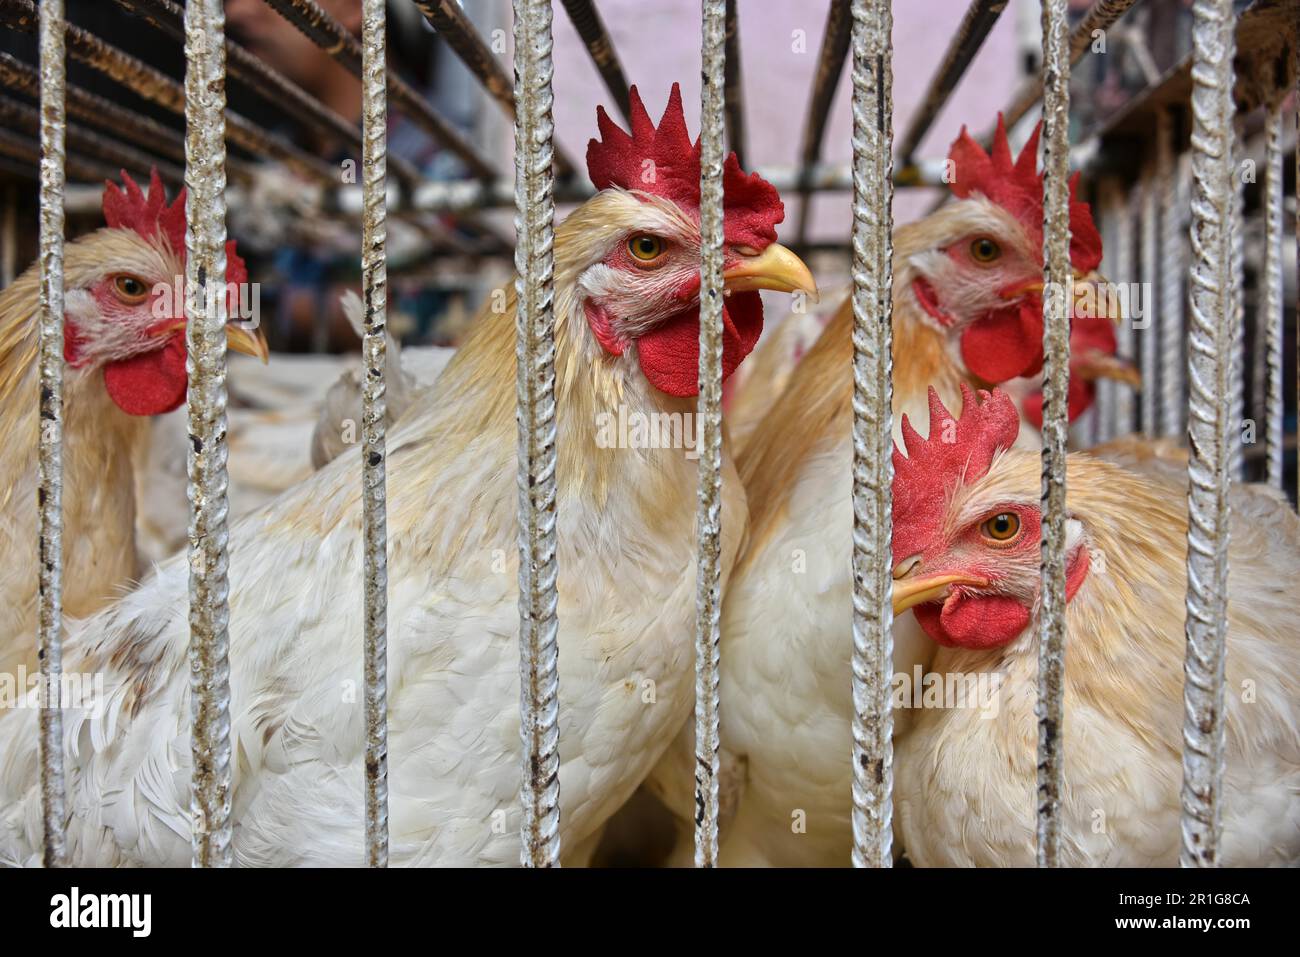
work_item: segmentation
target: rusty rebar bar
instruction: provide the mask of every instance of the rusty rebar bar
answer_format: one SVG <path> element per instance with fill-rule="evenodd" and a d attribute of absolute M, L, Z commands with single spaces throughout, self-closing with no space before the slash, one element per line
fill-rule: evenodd
<path fill-rule="evenodd" d="M 44 865 L 49 868 L 66 865 L 66 800 L 61 700 L 62 652 L 62 556 L 64 280 L 64 137 L 66 126 L 64 95 L 66 72 L 63 0 L 44 0 L 39 13 L 40 99 L 40 177 L 39 256 L 40 261 L 38 506 L 39 510 L 38 645 L 42 697 L 39 719 L 39 753 Z"/>
<path fill-rule="evenodd" d="M 1068 440 L 1069 335 L 1072 277 L 1070 256 L 1069 165 L 1069 85 L 1071 54 L 1067 0 L 1044 0 L 1042 7 L 1042 74 L 1044 165 L 1043 194 L 1043 254 L 1046 293 L 1043 298 L 1044 349 L 1042 432 L 1042 543 L 1038 662 L 1037 833 L 1037 865 L 1043 868 L 1060 866 L 1061 821 L 1060 814 L 1064 766 L 1063 746 L 1066 582 L 1066 455 Z"/>
<path fill-rule="evenodd" d="M 190 705 L 192 725 L 192 789 L 191 812 L 193 862 L 195 867 L 228 867 L 232 863 L 230 694 L 228 650 L 229 602 L 227 532 L 226 310 L 225 143 L 226 139 L 224 21 L 223 0 L 188 0 L 185 11 L 186 221 L 185 305 L 188 385 L 188 425 L 187 464 L 190 502 L 189 545 Z"/>
<path fill-rule="evenodd" d="M 557 591 L 557 523 L 554 302 L 553 38 L 551 0 L 514 0 L 515 96 L 516 283 L 518 440 L 521 733 L 523 745 L 521 863 L 528 867 L 560 866 L 559 701 Z"/>
<path fill-rule="evenodd" d="M 630 119 L 629 85 L 614 47 L 612 39 L 606 29 L 593 0 L 563 0 L 563 4 L 575 29 L 584 43 L 592 60 L 625 120 Z"/>
<path fill-rule="evenodd" d="M 851 687 L 854 711 L 852 722 L 852 862 L 855 867 L 892 867 L 893 719 L 890 696 L 893 666 L 892 556 L 892 203 L 892 12 L 889 0 L 853 0 L 851 11 L 853 150 L 854 175 L 853 218 L 853 465 L 853 593 Z"/>

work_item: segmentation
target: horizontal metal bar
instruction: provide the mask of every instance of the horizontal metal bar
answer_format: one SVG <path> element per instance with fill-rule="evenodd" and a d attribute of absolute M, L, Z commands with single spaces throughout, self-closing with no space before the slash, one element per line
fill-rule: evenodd
<path fill-rule="evenodd" d="M 737 0 L 726 0 L 725 37 L 725 69 L 724 92 L 727 142 L 731 151 L 735 151 L 741 168 L 746 167 L 746 135 L 744 119 L 743 84 L 741 68 Z"/>
<path fill-rule="evenodd" d="M 807 171 L 819 164 L 828 116 L 848 52 L 851 38 L 852 18 L 849 0 L 831 0 L 815 73 L 800 155 L 800 166 Z M 796 243 L 802 245 L 807 238 L 810 187 L 800 187 L 800 204 L 796 229 Z"/>
<path fill-rule="evenodd" d="M 33 138 L 23 136 L 8 129 L 0 128 L 0 156 L 8 157 L 18 161 L 30 168 L 29 175 L 39 180 L 40 149 L 39 142 Z M 70 153 L 65 150 L 65 174 L 75 180 L 91 182 L 113 179 L 118 175 L 118 170 L 98 160 Z"/>
<path fill-rule="evenodd" d="M 504 207 L 513 204 L 513 184 L 509 181 L 431 181 L 423 183 L 409 200 L 415 209 L 431 211 L 454 211 L 490 207 Z M 818 164 L 805 171 L 790 167 L 759 167 L 757 172 L 782 192 L 805 188 L 810 192 L 850 192 L 853 187 L 851 166 L 839 164 Z M 908 187 L 938 187 L 943 185 L 943 160 L 928 160 L 909 169 L 907 182 L 895 181 L 896 185 Z M 594 195 L 595 189 L 588 183 L 571 182 L 557 184 L 555 196 L 558 202 L 581 203 Z M 340 191 L 339 207 L 351 210 L 359 207 L 358 192 L 354 189 Z"/>
<path fill-rule="evenodd" d="M 563 0 L 563 4 L 575 28 L 585 45 L 592 60 L 625 120 L 630 119 L 629 85 L 614 47 L 612 39 L 608 33 L 593 0 Z"/>
<path fill-rule="evenodd" d="M 898 150 L 898 165 L 903 166 L 910 164 L 917 149 L 985 41 L 989 33 L 1008 4 L 1008 0 L 973 0 L 957 29 L 943 59 L 935 71 L 925 95 L 913 114 Z"/>
<path fill-rule="evenodd" d="M 66 24 L 67 52 L 74 58 L 92 67 L 146 99 L 180 115 L 184 114 L 185 92 L 181 85 L 164 74 L 78 26 Z M 297 148 L 284 138 L 228 110 L 226 118 L 226 133 L 231 142 L 260 156 L 269 156 L 286 164 L 305 176 L 323 183 L 338 182 L 336 169 Z M 35 30 L 36 9 L 31 0 L 0 0 L 0 16 L 10 27 L 29 33 Z"/>
<path fill-rule="evenodd" d="M 164 125 L 147 116 L 119 105 L 99 95 L 67 83 L 66 88 L 67 114 L 131 142 L 136 149 L 153 152 L 179 163 L 184 163 L 184 140 L 182 131 Z M 0 85 L 23 93 L 34 99 L 39 97 L 39 75 L 34 67 L 0 51 Z M 251 168 L 244 162 L 228 158 L 228 169 L 232 179 L 247 181 L 252 177 Z M 97 211 L 101 200 L 97 198 L 94 205 Z"/>
<path fill-rule="evenodd" d="M 225 43 L 227 77 L 236 80 L 297 121 L 305 123 L 320 132 L 337 137 L 359 152 L 361 148 L 361 132 L 359 128 L 239 44 L 227 39 Z M 176 40 L 183 42 L 183 7 L 172 0 L 113 0 L 118 6 Z M 394 172 L 410 187 L 420 179 L 418 171 L 409 163 L 395 159 Z"/>
<path fill-rule="evenodd" d="M 1068 62 L 1071 67 L 1078 62 L 1089 49 L 1094 40 L 1095 31 L 1107 29 L 1132 7 L 1136 0 L 1097 0 L 1070 32 L 1068 47 Z M 1014 126 L 1043 96 L 1043 79 L 1041 74 L 1027 81 L 1011 104 L 1003 113 L 1007 128 Z"/>
<path fill-rule="evenodd" d="M 414 89 L 391 68 L 385 71 L 390 100 L 393 105 L 422 127 L 446 148 L 458 156 L 474 176 L 491 178 L 499 173 L 494 165 L 475 148 Z M 268 4 L 356 77 L 360 80 L 362 73 L 362 49 L 358 40 L 313 0 L 265 0 Z"/>
<path fill-rule="evenodd" d="M 67 123 L 65 139 L 67 145 L 98 160 L 135 172 L 147 179 L 151 168 L 156 169 L 164 180 L 173 185 L 183 184 L 183 168 L 143 153 L 131 146 L 121 143 L 78 125 Z M 0 94 L 0 121 L 35 135 L 40 129 L 40 110 Z"/>

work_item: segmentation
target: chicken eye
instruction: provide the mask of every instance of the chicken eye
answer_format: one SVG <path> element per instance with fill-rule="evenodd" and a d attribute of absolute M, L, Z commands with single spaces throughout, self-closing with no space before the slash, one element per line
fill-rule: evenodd
<path fill-rule="evenodd" d="M 970 251 L 972 258 L 977 262 L 985 264 L 993 262 L 1001 256 L 1001 250 L 999 244 L 991 238 L 981 237 L 971 242 Z"/>
<path fill-rule="evenodd" d="M 664 243 L 659 237 L 647 234 L 640 234 L 629 238 L 628 245 L 629 252 L 637 260 L 643 262 L 650 262 L 661 256 L 664 250 Z"/>
<path fill-rule="evenodd" d="M 119 299 L 128 304 L 138 304 L 147 298 L 149 290 L 143 281 L 133 276 L 127 275 L 119 275 L 113 279 L 113 288 Z"/>
<path fill-rule="evenodd" d="M 1011 512 L 1003 512 L 995 515 L 985 521 L 981 527 L 983 534 L 990 539 L 997 542 L 1006 542 L 1012 540 L 1018 535 L 1021 525 L 1019 517 Z"/>

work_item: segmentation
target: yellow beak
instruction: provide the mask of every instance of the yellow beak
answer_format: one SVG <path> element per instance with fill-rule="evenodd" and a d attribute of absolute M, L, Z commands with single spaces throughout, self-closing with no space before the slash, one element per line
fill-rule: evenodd
<path fill-rule="evenodd" d="M 1072 306 L 1082 300 L 1086 302 L 1103 302 L 1107 307 L 1107 317 L 1118 324 L 1124 319 L 1121 310 L 1109 308 L 1118 302 L 1118 297 L 1109 295 L 1107 291 L 1111 282 L 1096 270 L 1085 275 L 1076 275 L 1072 283 L 1071 302 Z M 1029 294 L 1041 294 L 1044 290 L 1044 283 L 1040 280 L 1036 280 L 1000 293 L 1003 299 L 1016 299 Z"/>
<path fill-rule="evenodd" d="M 227 349 L 257 357 L 265 364 L 269 362 L 269 347 L 264 334 L 260 327 L 247 327 L 231 320 L 226 326 Z M 153 331 L 150 335 L 166 336 L 185 329 L 186 319 L 178 319 Z"/>
<path fill-rule="evenodd" d="M 913 579 L 895 580 L 893 584 L 893 612 L 897 615 L 916 605 L 936 600 L 944 596 L 951 585 L 960 585 L 987 586 L 988 580 L 961 574 L 947 574 Z"/>
<path fill-rule="evenodd" d="M 819 301 L 819 293 L 812 274 L 804 262 L 789 249 L 773 242 L 762 253 L 746 259 L 724 271 L 723 276 L 725 290 L 740 291 L 767 289 L 790 293 L 801 291 L 810 296 L 814 302 Z"/>
<path fill-rule="evenodd" d="M 250 328 L 230 321 L 226 327 L 227 348 L 234 351 L 257 357 L 266 365 L 269 361 L 269 347 L 266 339 L 260 327 Z"/>

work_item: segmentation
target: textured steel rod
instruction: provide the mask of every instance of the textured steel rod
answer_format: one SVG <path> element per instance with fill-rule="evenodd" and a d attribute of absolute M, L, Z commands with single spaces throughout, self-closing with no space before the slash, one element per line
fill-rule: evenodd
<path fill-rule="evenodd" d="M 586 46 L 589 54 L 607 89 L 613 97 L 624 119 L 629 119 L 630 113 L 629 86 L 613 44 L 593 0 L 563 0 L 563 4 L 573 25 Z"/>
<path fill-rule="evenodd" d="M 227 77 L 240 82 L 296 120 L 307 124 L 319 131 L 339 138 L 351 147 L 361 148 L 361 133 L 359 128 L 239 44 L 227 39 L 225 43 L 227 62 Z M 120 8 L 144 20 L 168 36 L 183 42 L 183 7 L 172 0 L 113 0 Z M 412 183 L 419 177 L 414 168 L 409 166 L 402 173 Z"/>
<path fill-rule="evenodd" d="M 1184 324 L 1184 300 L 1186 293 L 1185 258 L 1184 251 L 1187 240 L 1185 210 L 1188 200 L 1186 184 L 1189 174 L 1186 158 L 1175 158 L 1172 108 L 1157 113 L 1156 140 L 1157 181 L 1161 184 L 1163 211 L 1160 242 L 1161 310 L 1158 324 L 1161 356 L 1160 381 L 1161 435 L 1182 438 L 1185 430 L 1185 376 L 1187 352 Z"/>
<path fill-rule="evenodd" d="M 852 697 L 853 701 L 852 860 L 854 867 L 891 867 L 892 859 L 893 720 L 889 693 L 893 668 L 891 539 L 892 535 L 892 197 L 892 12 L 889 0 L 854 0 L 852 7 L 852 93 L 854 181 L 853 216 L 853 475 L 853 606 Z"/>
<path fill-rule="evenodd" d="M 3 219 L 0 223 L 0 288 L 7 288 L 13 281 L 16 275 L 17 240 L 17 186 L 10 184 L 5 187 L 4 200 Z"/>
<path fill-rule="evenodd" d="M 1103 257 L 1100 270 L 1115 283 L 1122 279 L 1115 269 L 1118 238 L 1119 209 L 1122 199 L 1120 181 L 1114 176 L 1100 177 L 1097 187 L 1096 208 L 1100 216 L 1098 223 L 1102 240 Z M 1116 407 L 1117 391 L 1114 380 L 1102 379 L 1096 383 L 1096 399 L 1094 407 L 1072 430 L 1077 436 L 1082 426 L 1084 446 L 1090 447 L 1113 438 L 1118 429 L 1118 415 Z M 1116 328 L 1117 350 L 1120 355 L 1131 355 L 1131 348 L 1124 340 L 1131 339 L 1125 322 L 1120 322 Z"/>
<path fill-rule="evenodd" d="M 40 415 L 39 454 L 39 601 L 38 646 L 43 700 L 39 718 L 39 749 L 43 831 L 43 860 L 46 867 L 62 867 L 66 862 L 66 811 L 61 699 L 62 649 L 62 549 L 64 281 L 64 135 L 66 124 L 64 93 L 66 71 L 63 0 L 43 0 L 39 13 L 40 107 L 40 201 L 39 224 L 40 293 L 39 347 Z"/>
<path fill-rule="evenodd" d="M 11 171 L 13 175 L 39 182 L 40 147 L 39 140 L 22 136 L 0 126 L 0 156 L 7 157 L 20 161 L 18 167 Z M 73 179 L 88 182 L 100 182 L 117 178 L 120 170 L 94 159 L 81 157 L 74 152 L 65 149 L 65 175 Z"/>
<path fill-rule="evenodd" d="M 388 94 L 394 106 L 432 135 L 434 139 L 459 157 L 473 175 L 480 177 L 492 177 L 498 174 L 492 164 L 445 119 L 430 106 L 425 97 L 406 82 L 390 68 L 387 73 Z M 362 72 L 362 49 L 358 40 L 313 0 L 265 0 L 268 4 L 334 59 L 360 79 Z"/>
<path fill-rule="evenodd" d="M 71 84 L 66 84 L 66 108 L 68 115 L 130 141 L 135 147 L 148 150 L 184 164 L 184 136 L 180 131 L 163 125 L 144 115 L 120 106 L 98 95 Z M 23 92 L 34 98 L 39 97 L 39 73 L 30 66 L 4 52 L 0 52 L 0 85 Z M 247 164 L 228 158 L 227 166 L 232 178 L 250 179 L 252 173 Z"/>
<path fill-rule="evenodd" d="M 1040 867 L 1059 867 L 1060 811 L 1064 766 L 1063 754 L 1065 606 L 1067 398 L 1069 379 L 1069 339 L 1071 272 L 1068 181 L 1069 171 L 1069 81 L 1071 58 L 1067 0 L 1044 0 L 1042 7 L 1042 62 L 1044 167 L 1044 279 L 1049 293 L 1043 297 L 1043 344 L 1046 360 L 1043 373 L 1041 598 L 1039 628 L 1038 721 L 1037 862 Z"/>
<path fill-rule="evenodd" d="M 560 865 L 558 622 L 557 618 L 556 463 L 554 304 L 553 42 L 551 0 L 514 0 L 516 235 L 518 481 L 520 496 L 520 570 L 521 733 L 523 742 L 522 827 L 521 863 L 532 868 Z"/>
<path fill-rule="evenodd" d="M 141 174 L 147 179 L 151 167 L 157 169 L 163 180 L 177 186 L 183 182 L 183 168 L 153 157 L 133 147 L 78 125 L 66 124 L 65 138 L 67 146 L 114 166 Z M 32 132 L 39 131 L 41 114 L 38 109 L 0 94 L 0 122 Z"/>
<path fill-rule="evenodd" d="M 182 86 L 161 72 L 73 24 L 65 24 L 65 37 L 69 56 L 90 66 L 142 97 L 178 115 L 184 115 L 186 96 Z M 336 183 L 338 179 L 336 169 L 292 145 L 289 141 L 233 112 L 228 112 L 225 121 L 231 141 L 253 153 L 277 159 L 306 176 L 323 183 Z M 0 0 L 0 15 L 14 28 L 31 31 L 35 20 L 35 7 L 31 0 Z"/>
<path fill-rule="evenodd" d="M 903 167 L 910 165 L 917 149 L 985 41 L 991 30 L 1007 6 L 1009 0 L 972 0 L 928 86 L 926 93 L 911 118 L 898 150 L 898 163 Z"/>
<path fill-rule="evenodd" d="M 747 148 L 744 115 L 743 82 L 741 67 L 737 0 L 726 0 L 725 67 L 725 111 L 727 143 L 731 151 L 736 153 L 741 167 L 745 169 Z"/>
<path fill-rule="evenodd" d="M 1121 194 L 1121 201 L 1117 211 L 1119 218 L 1117 225 L 1115 267 L 1115 274 L 1107 274 L 1114 282 L 1129 283 L 1135 281 L 1137 274 L 1135 251 L 1135 204 L 1137 196 Z M 1131 390 L 1112 380 L 1107 380 L 1114 398 L 1115 428 L 1107 438 L 1131 433 L 1136 427 L 1134 395 Z M 1125 315 L 1117 331 L 1117 343 L 1121 355 L 1131 356 L 1134 337 L 1133 316 Z M 1154 331 L 1148 327 L 1148 334 L 1155 335 Z"/>
<path fill-rule="evenodd" d="M 1160 189 L 1155 162 L 1151 157 L 1144 163 L 1139 186 L 1141 207 L 1140 216 L 1140 292 L 1143 312 L 1142 320 L 1140 358 L 1142 385 L 1140 396 L 1141 430 L 1146 436 L 1154 438 L 1158 435 L 1157 411 L 1158 379 L 1160 352 L 1158 345 L 1159 328 L 1157 318 L 1160 314 L 1158 246 L 1160 212 L 1159 207 Z"/>
<path fill-rule="evenodd" d="M 1078 62 L 1090 48 L 1094 40 L 1094 31 L 1105 31 L 1133 6 L 1136 0 L 1096 0 L 1070 32 L 1068 42 L 1067 64 L 1071 66 Z M 1044 95 L 1044 79 L 1040 76 L 1027 81 L 1017 95 L 1010 107 L 1003 112 L 1007 128 L 1014 126 Z"/>
<path fill-rule="evenodd" d="M 1244 241 L 1244 182 L 1241 174 L 1245 152 L 1244 141 L 1234 135 L 1233 168 L 1233 196 L 1230 225 L 1231 247 L 1231 370 L 1229 382 L 1231 407 L 1229 425 L 1230 460 L 1229 471 L 1233 479 L 1241 480 L 1244 470 L 1244 456 L 1243 433 L 1246 410 L 1245 381 L 1244 276 L 1245 266 Z"/>
<path fill-rule="evenodd" d="M 231 761 L 228 638 L 226 351 L 225 151 L 224 16 L 222 0 L 188 0 L 185 11 L 186 221 L 186 315 L 189 497 L 191 505 L 189 532 L 189 600 L 192 743 L 192 863 L 197 867 L 229 867 L 232 861 L 230 809 Z"/>
<path fill-rule="evenodd" d="M 725 0 L 702 0 L 701 202 L 700 207 L 701 255 L 699 381 L 697 416 L 701 425 L 697 506 L 697 574 L 695 640 L 695 801 L 694 860 L 696 868 L 716 866 L 718 845 L 719 697 L 721 494 L 721 406 L 723 223 L 723 190 L 722 179 L 725 94 Z"/>
<path fill-rule="evenodd" d="M 362 491 L 364 555 L 364 663 L 366 738 L 365 785 L 365 825 L 367 862 L 370 867 L 388 866 L 387 647 L 387 570 L 385 381 L 386 329 L 386 131 L 387 127 L 385 49 L 386 13 L 385 0 L 362 0 L 362 106 L 363 230 L 361 256 L 364 314 L 363 362 L 367 371 L 362 395 Z"/>
<path fill-rule="evenodd" d="M 816 69 L 800 155 L 800 167 L 806 170 L 819 163 L 829 113 L 849 49 L 852 21 L 849 0 L 831 0 Z M 804 186 L 800 186 L 800 203 L 796 229 L 796 244 L 802 245 L 806 242 L 809 223 L 809 190 Z"/>
<path fill-rule="evenodd" d="M 1182 809 L 1180 863 L 1184 866 L 1217 866 L 1221 827 L 1219 802 L 1224 759 L 1224 662 L 1228 577 L 1231 347 L 1232 335 L 1231 219 L 1234 197 L 1232 151 L 1234 24 L 1231 0 L 1196 0 L 1193 11 L 1192 169 L 1193 173 L 1189 337 L 1189 505 Z"/>

